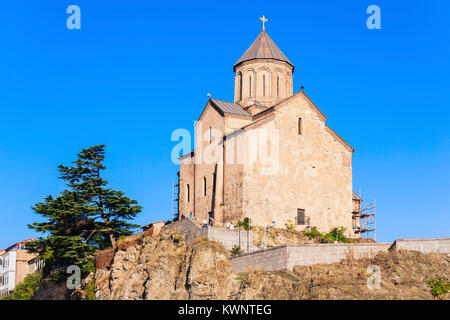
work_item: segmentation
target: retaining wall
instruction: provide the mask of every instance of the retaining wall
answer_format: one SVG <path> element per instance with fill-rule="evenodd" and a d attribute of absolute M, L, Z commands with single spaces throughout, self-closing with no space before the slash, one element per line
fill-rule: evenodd
<path fill-rule="evenodd" d="M 163 227 L 163 230 L 176 230 L 180 233 L 185 236 L 185 242 L 188 244 L 196 240 L 204 238 L 205 230 L 199 226 L 199 225 L 189 218 L 182 219 L 167 225 Z"/>
<path fill-rule="evenodd" d="M 450 238 L 431 238 L 429 239 L 397 239 L 392 245 L 391 250 L 401 250 L 399 249 L 418 251 L 422 253 L 437 253 L 450 254 Z"/>
<path fill-rule="evenodd" d="M 234 272 L 247 272 L 251 268 L 255 270 L 266 271 L 273 271 L 287 269 L 288 255 L 288 246 L 284 245 L 285 246 L 280 246 L 248 253 L 238 256 L 232 257 L 232 267 Z"/>
<path fill-rule="evenodd" d="M 381 251 L 387 251 L 391 247 L 391 243 L 372 243 L 362 244 L 315 244 L 293 245 L 285 245 L 249 253 L 238 256 L 232 258 L 232 264 L 234 272 L 247 272 L 249 268 L 264 271 L 273 271 L 285 269 L 292 270 L 294 266 L 299 265 L 305 266 L 317 264 L 328 264 L 340 261 L 346 259 L 350 256 L 354 258 L 371 258 Z"/>
<path fill-rule="evenodd" d="M 235 246 L 239 246 L 243 252 L 252 252 L 260 249 L 257 246 L 253 244 L 253 232 L 237 229 L 230 229 L 214 227 L 209 227 L 205 229 L 204 236 L 210 240 L 213 240 L 222 243 L 226 249 L 231 250 Z"/>
<path fill-rule="evenodd" d="M 205 238 L 222 243 L 226 249 L 231 250 L 234 246 L 238 246 L 245 252 L 251 252 L 259 249 L 257 246 L 253 244 L 253 232 L 236 229 L 229 229 L 209 226 L 205 228 L 200 227 L 196 222 L 189 218 L 185 218 L 165 226 L 164 229 L 171 230 L 176 230 L 185 236 L 185 240 L 188 244 L 196 240 Z"/>

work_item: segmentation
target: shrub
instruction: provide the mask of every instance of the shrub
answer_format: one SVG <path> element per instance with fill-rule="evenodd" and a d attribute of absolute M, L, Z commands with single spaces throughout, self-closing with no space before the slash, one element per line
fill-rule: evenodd
<path fill-rule="evenodd" d="M 289 218 L 287 221 L 287 224 L 286 225 L 288 229 L 294 231 L 295 229 L 295 227 L 293 223 Z"/>
<path fill-rule="evenodd" d="M 314 226 L 308 231 L 304 230 L 304 233 L 310 240 L 314 238 L 319 240 L 319 242 L 333 242 L 335 241 L 347 243 L 353 242 L 352 240 L 348 239 L 345 235 L 345 230 L 347 230 L 343 227 L 334 227 L 326 234 L 325 235 L 318 231 L 316 227 Z"/>
<path fill-rule="evenodd" d="M 324 236 L 323 234 L 318 231 L 317 227 L 314 226 L 308 231 L 305 230 L 304 233 L 310 240 L 314 238 L 323 238 Z"/>
<path fill-rule="evenodd" d="M 345 235 L 345 230 L 347 230 L 343 227 L 333 227 L 324 237 L 324 238 L 332 241 L 335 241 L 347 243 L 351 242 Z"/>
<path fill-rule="evenodd" d="M 85 297 L 83 298 L 86 300 L 95 300 L 95 278 L 92 279 L 92 280 L 87 283 L 84 289 L 84 290 L 86 293 Z"/>
<path fill-rule="evenodd" d="M 42 272 L 36 272 L 27 275 L 21 283 L 17 285 L 10 295 L 1 298 L 1 300 L 31 300 L 39 287 L 42 276 Z"/>
<path fill-rule="evenodd" d="M 231 251 L 232 256 L 234 256 L 239 255 L 243 253 L 242 248 L 241 250 L 240 246 L 234 246 Z"/>
<path fill-rule="evenodd" d="M 444 300 L 450 290 L 450 283 L 447 279 L 446 276 L 437 276 L 427 282 L 431 290 L 431 294 L 435 297 L 440 298 L 438 299 Z"/>
<path fill-rule="evenodd" d="M 243 227 L 245 229 L 243 230 L 250 231 L 252 228 L 251 223 L 251 219 L 247 217 L 246 217 L 242 220 L 244 221 L 238 221 L 238 225 L 239 227 Z"/>
<path fill-rule="evenodd" d="M 174 243 L 177 244 L 181 242 L 182 240 L 182 236 L 177 234 L 178 235 L 174 235 L 173 238 Z"/>
<path fill-rule="evenodd" d="M 247 273 L 239 273 L 237 277 L 237 279 L 240 283 L 241 288 L 246 288 L 250 283 L 249 278 Z"/>

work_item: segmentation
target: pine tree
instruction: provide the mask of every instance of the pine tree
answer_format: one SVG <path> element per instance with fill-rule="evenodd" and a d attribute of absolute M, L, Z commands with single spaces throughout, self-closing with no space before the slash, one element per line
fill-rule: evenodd
<path fill-rule="evenodd" d="M 103 165 L 105 150 L 105 145 L 99 145 L 82 150 L 78 155 L 78 159 L 73 162 L 73 166 L 59 166 L 60 178 L 65 181 L 68 189 L 63 191 L 56 199 L 51 196 L 46 197 L 44 202 L 36 204 L 32 209 L 38 214 L 45 218 L 45 222 L 29 224 L 30 228 L 48 235 L 46 238 L 42 238 L 27 245 L 30 251 L 37 252 L 46 259 L 46 264 L 53 267 L 74 264 L 90 269 L 93 265 L 93 253 L 95 249 L 103 249 L 110 246 L 114 246 L 118 237 L 132 234 L 132 230 L 138 226 L 126 221 L 133 219 L 142 209 L 136 201 L 124 196 L 124 193 L 107 187 L 107 181 L 102 178 L 102 171 L 107 168 Z"/>

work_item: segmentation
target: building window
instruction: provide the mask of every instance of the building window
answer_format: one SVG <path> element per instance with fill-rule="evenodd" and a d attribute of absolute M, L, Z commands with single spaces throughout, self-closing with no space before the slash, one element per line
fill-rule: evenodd
<path fill-rule="evenodd" d="M 209 130 L 209 142 L 211 145 L 212 139 L 212 129 L 210 125 Z"/>
<path fill-rule="evenodd" d="M 279 77 L 277 77 L 277 98 L 279 98 Z"/>
<path fill-rule="evenodd" d="M 252 79 L 250 75 L 249 78 L 249 97 L 252 97 Z"/>
<path fill-rule="evenodd" d="M 207 193 L 206 181 L 206 177 L 204 177 L 203 180 L 203 193 L 205 197 Z"/>
<path fill-rule="evenodd" d="M 265 75 L 263 75 L 263 96 L 267 95 L 265 94 L 266 90 L 266 86 Z"/>
<path fill-rule="evenodd" d="M 242 82 L 243 84 L 242 77 L 242 73 L 239 73 L 239 101 L 243 100 L 242 99 Z"/>
<path fill-rule="evenodd" d="M 302 135 L 303 131 L 302 128 L 303 130 L 302 125 L 302 118 L 298 118 L 298 135 Z"/>
<path fill-rule="evenodd" d="M 307 224 L 305 222 L 305 209 L 297 209 L 297 225 L 303 225 Z"/>
<path fill-rule="evenodd" d="M 186 191 L 186 196 L 187 202 L 190 202 L 190 186 L 191 185 L 187 184 Z"/>

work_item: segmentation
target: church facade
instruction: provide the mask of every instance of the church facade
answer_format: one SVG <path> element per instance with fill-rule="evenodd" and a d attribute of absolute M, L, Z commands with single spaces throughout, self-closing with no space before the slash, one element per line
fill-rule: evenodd
<path fill-rule="evenodd" d="M 344 226 L 348 236 L 355 237 L 355 222 L 352 218 L 354 195 L 352 191 L 352 156 L 354 149 L 326 124 L 327 118 L 302 90 L 293 94 L 293 78 L 294 66 L 270 38 L 264 28 L 261 33 L 234 66 L 235 78 L 234 102 L 227 102 L 210 97 L 195 126 L 196 140 L 194 151 L 180 158 L 179 187 L 179 214 L 192 218 L 200 223 L 213 220 L 215 225 L 224 225 L 229 222 L 235 224 L 246 217 L 250 218 L 253 225 L 282 227 L 293 224 L 298 230 L 315 225 L 321 232 L 327 232 L 333 227 Z"/>

